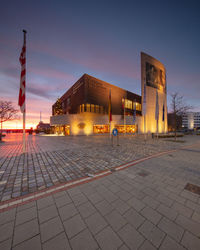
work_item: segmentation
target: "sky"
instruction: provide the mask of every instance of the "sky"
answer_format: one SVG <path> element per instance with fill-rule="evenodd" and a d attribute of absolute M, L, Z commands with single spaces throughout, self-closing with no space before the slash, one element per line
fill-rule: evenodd
<path fill-rule="evenodd" d="M 13 105 L 17 110 L 20 75 L 20 68 L 19 57 L 23 42 L 23 29 L 27 29 L 27 42 L 26 107 L 27 113 L 26 128 L 34 127 L 39 123 L 41 111 L 43 122 L 49 122 L 52 104 L 60 97 L 85 73 L 135 93 L 141 95 L 141 79 L 140 52 L 142 51 L 154 57 L 163 63 L 166 69 L 167 77 L 168 108 L 170 112 L 170 95 L 175 92 L 184 96 L 186 103 L 193 106 L 193 111 L 200 111 L 200 72 L 199 68 L 200 54 L 200 16 L 199 12 L 200 4 L 198 0 L 174 0 L 156 1 L 152 0 L 128 1 L 98 0 L 87 1 L 75 0 L 71 1 L 67 0 L 24 0 L 1 0 L 0 17 L 0 100 L 12 101 Z M 4 123 L 3 128 L 22 128 L 22 115 L 19 111 L 17 120 Z"/>

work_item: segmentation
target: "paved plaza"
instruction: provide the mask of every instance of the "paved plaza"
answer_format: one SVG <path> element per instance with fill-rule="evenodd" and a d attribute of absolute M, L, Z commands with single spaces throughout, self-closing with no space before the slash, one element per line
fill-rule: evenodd
<path fill-rule="evenodd" d="M 74 136 L 64 137 L 28 135 L 26 138 L 27 144 L 27 153 L 22 155 L 22 135 L 6 135 L 3 143 L 0 143 L 0 201 L 4 201 L 41 190 L 63 183 L 79 179 L 86 176 L 95 174 L 100 172 L 140 158 L 164 151 L 179 148 L 179 147 L 198 142 L 200 139 L 199 137 L 188 137 L 181 139 L 185 143 L 175 143 L 169 140 L 163 139 L 152 139 L 149 137 L 146 142 L 143 136 L 134 136 L 128 135 L 119 137 L 119 147 L 115 140 L 113 147 L 109 136 Z"/>
<path fill-rule="evenodd" d="M 30 194 L 34 191 L 28 185 L 34 183 L 36 190 L 40 190 L 39 179 L 44 180 L 42 188 L 46 189 L 48 183 L 56 185 L 53 180 L 54 175 L 58 182 L 68 182 L 67 177 L 76 180 L 81 177 L 107 169 L 111 169 L 110 173 L 106 176 L 47 196 L 12 208 L 0 213 L 0 249 L 4 250 L 11 249 L 17 250 L 28 249 L 46 250 L 56 249 L 91 250 L 110 250 L 114 249 L 123 250 L 129 249 L 150 250 L 156 249 L 165 250 L 200 250 L 200 195 L 184 189 L 187 183 L 194 184 L 200 186 L 200 136 L 187 136 L 179 140 L 185 142 L 174 142 L 163 139 L 149 139 L 145 142 L 142 137 L 133 137 L 129 136 L 120 138 L 120 146 L 109 144 L 109 137 L 102 136 L 80 137 L 54 137 L 28 136 L 28 152 L 25 156 L 21 155 L 21 149 L 20 140 L 11 137 L 5 142 L 0 145 L 1 173 L 0 185 L 4 187 L 2 196 L 12 198 L 13 191 L 5 196 L 4 190 L 12 190 L 3 182 L 14 178 L 14 182 L 9 182 L 11 188 L 23 188 L 24 178 Z M 150 158 L 138 163 L 133 161 L 163 151 L 170 151 L 162 155 Z M 129 167 L 120 171 L 115 167 L 131 161 Z"/>

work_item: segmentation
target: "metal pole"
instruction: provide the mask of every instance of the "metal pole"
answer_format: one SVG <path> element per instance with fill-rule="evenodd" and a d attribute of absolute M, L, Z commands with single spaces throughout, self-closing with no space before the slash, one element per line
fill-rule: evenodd
<path fill-rule="evenodd" d="M 24 106 L 23 119 L 23 153 L 25 153 L 26 149 L 26 145 L 25 138 L 26 140 L 25 135 L 25 129 L 26 115 L 26 102 L 24 102 Z M 27 31 L 25 30 L 23 30 L 24 36 L 24 43 L 26 46 L 26 35 Z M 25 75 L 25 84 L 26 82 L 26 73 Z M 26 94 L 26 86 L 24 91 L 25 91 Z M 26 64 L 25 67 L 26 69 Z"/>

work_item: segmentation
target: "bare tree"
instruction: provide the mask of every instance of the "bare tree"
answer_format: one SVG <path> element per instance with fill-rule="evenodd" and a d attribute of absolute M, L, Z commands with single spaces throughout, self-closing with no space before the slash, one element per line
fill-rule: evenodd
<path fill-rule="evenodd" d="M 16 119 L 16 116 L 15 116 L 18 111 L 13 107 L 12 102 L 8 101 L 4 101 L 0 100 L 0 120 L 1 126 L 0 139 L 1 141 L 2 129 L 3 122 L 6 122 L 7 121 Z"/>
<path fill-rule="evenodd" d="M 177 133 L 177 119 L 192 108 L 192 106 L 186 104 L 183 96 L 182 96 L 177 92 L 171 94 L 171 107 L 173 115 L 174 126 L 175 132 L 175 139 L 176 141 Z"/>

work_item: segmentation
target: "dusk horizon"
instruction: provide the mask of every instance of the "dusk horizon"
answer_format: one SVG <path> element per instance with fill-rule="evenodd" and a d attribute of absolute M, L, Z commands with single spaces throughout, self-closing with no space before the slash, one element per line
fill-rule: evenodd
<path fill-rule="evenodd" d="M 175 3 L 171 1 L 163 2 L 154 1 L 150 3 L 146 1 L 135 2 L 129 1 L 122 2 L 114 1 L 97 3 L 90 1 L 67 3 L 63 1 L 54 2 L 48 1 L 23 1 L 11 3 L 3 1 L 2 12 L 0 19 L 2 24 L 0 34 L 1 38 L 0 45 L 0 74 L 1 100 L 12 101 L 15 108 L 20 109 L 17 105 L 18 99 L 20 76 L 20 67 L 19 58 L 23 42 L 23 29 L 27 29 L 27 64 L 26 87 L 27 119 L 26 128 L 36 127 L 40 120 L 40 111 L 42 115 L 42 121 L 48 123 L 51 115 L 53 105 L 84 73 L 139 95 L 141 95 L 141 71 L 140 52 L 143 51 L 160 61 L 166 67 L 167 81 L 167 101 L 168 111 L 170 111 L 170 94 L 177 92 L 184 96 L 187 103 L 193 106 L 192 111 L 200 111 L 200 104 L 199 100 L 200 86 L 199 82 L 200 76 L 198 66 L 200 51 L 199 47 L 200 37 L 198 30 L 200 22 L 198 10 L 199 6 L 198 1 L 191 1 L 190 5 L 187 1 L 179 1 Z M 15 129 L 22 128 L 21 112 L 18 112 L 20 119 L 4 123 L 2 128 L 11 128 Z"/>

